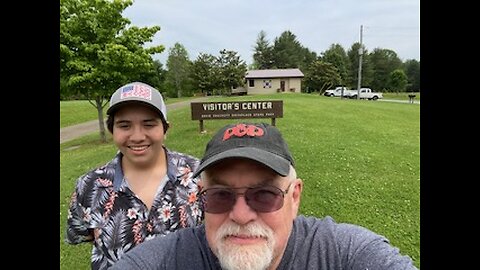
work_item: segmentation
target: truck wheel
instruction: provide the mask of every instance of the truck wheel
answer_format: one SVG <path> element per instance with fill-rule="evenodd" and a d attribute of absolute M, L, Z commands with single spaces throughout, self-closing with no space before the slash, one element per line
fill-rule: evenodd
<path fill-rule="evenodd" d="M 377 96 L 373 96 L 373 98 L 372 98 L 374 101 L 378 99 L 378 97 Z"/>

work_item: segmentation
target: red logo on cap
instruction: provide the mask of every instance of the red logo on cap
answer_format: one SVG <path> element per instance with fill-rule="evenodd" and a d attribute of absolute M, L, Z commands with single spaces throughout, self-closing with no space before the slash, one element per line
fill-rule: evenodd
<path fill-rule="evenodd" d="M 263 136 L 264 134 L 264 130 L 254 125 L 238 124 L 232 128 L 228 128 L 224 133 L 223 137 L 223 141 L 227 140 L 233 136 L 240 137 L 247 135 L 251 137 L 259 136 Z"/>

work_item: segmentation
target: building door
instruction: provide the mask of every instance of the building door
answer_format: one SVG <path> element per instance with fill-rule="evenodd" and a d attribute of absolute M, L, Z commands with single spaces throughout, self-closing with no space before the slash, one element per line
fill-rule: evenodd
<path fill-rule="evenodd" d="M 285 92 L 285 81 L 280 81 L 280 86 L 281 92 Z"/>

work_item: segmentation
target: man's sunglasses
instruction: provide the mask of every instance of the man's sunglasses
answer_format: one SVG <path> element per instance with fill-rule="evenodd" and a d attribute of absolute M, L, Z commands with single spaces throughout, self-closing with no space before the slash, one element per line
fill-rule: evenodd
<path fill-rule="evenodd" d="M 279 210 L 283 205 L 284 201 L 284 197 L 287 193 L 292 183 L 290 183 L 285 191 L 284 191 L 277 187 L 269 185 L 251 187 L 229 188 L 224 187 L 210 188 L 203 190 L 200 195 L 205 212 L 216 214 L 224 213 L 230 211 L 231 211 L 237 200 L 237 195 L 243 195 L 248 206 L 258 212 L 271 212 Z M 236 193 L 236 189 L 245 189 L 244 193 Z"/>

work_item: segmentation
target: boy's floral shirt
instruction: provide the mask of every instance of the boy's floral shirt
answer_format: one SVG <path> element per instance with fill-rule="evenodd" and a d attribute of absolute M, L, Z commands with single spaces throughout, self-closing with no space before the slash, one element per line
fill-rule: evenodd
<path fill-rule="evenodd" d="M 119 259 L 123 254 L 144 241 L 159 236 L 163 236 L 177 229 L 199 225 L 203 220 L 203 212 L 196 197 L 201 187 L 198 178 L 191 178 L 198 165 L 200 160 L 191 156 L 166 149 L 168 164 L 167 175 L 168 179 L 158 189 L 150 210 L 146 206 L 129 188 L 124 178 L 120 160 L 122 156 L 120 152 L 108 163 L 78 178 L 75 190 L 72 195 L 68 213 L 66 241 L 71 244 L 93 241 L 92 260 L 91 265 L 93 269 L 106 269 Z M 94 238 L 90 237 L 92 229 Z"/>

